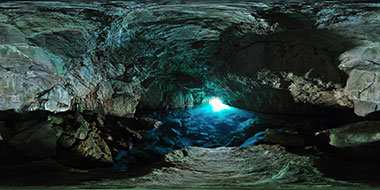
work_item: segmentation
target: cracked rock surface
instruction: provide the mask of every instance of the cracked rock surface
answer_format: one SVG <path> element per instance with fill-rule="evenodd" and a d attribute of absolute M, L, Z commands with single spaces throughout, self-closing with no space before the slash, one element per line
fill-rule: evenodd
<path fill-rule="evenodd" d="M 212 96 L 220 96 L 231 105 L 253 111 L 272 113 L 315 113 L 322 107 L 355 108 L 356 113 L 363 116 L 378 110 L 379 99 L 377 87 L 379 58 L 379 16 L 377 3 L 338 2 L 270 2 L 243 2 L 221 1 L 217 3 L 194 1 L 143 2 L 138 1 L 118 2 L 99 2 L 85 3 L 78 1 L 60 2 L 43 1 L 39 2 L 0 2 L 0 99 L 0 110 L 13 109 L 19 111 L 44 110 L 54 112 L 73 110 L 87 110 L 118 116 L 133 117 L 136 109 L 149 108 L 153 109 L 190 107 Z"/>

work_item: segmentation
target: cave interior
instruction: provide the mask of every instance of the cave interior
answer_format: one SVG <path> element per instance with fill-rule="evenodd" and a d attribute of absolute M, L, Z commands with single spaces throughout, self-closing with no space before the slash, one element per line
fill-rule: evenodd
<path fill-rule="evenodd" d="M 37 188 L 68 189 L 309 189 L 380 189 L 380 3 L 375 1 L 285 0 L 161 0 L 157 1 L 145 0 L 116 1 L 98 0 L 70 0 L 10 1 L 0 1 L 0 188 L 31 189 Z"/>

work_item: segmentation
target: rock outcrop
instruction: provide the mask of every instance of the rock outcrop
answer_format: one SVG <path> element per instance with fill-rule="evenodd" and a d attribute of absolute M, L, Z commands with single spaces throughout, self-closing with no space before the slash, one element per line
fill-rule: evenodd
<path fill-rule="evenodd" d="M 380 25 L 378 21 L 379 17 L 377 12 L 372 10 L 377 10 L 375 3 L 373 6 L 367 8 L 372 11 L 362 11 L 360 6 L 343 12 L 333 11 L 327 12 L 324 14 L 325 20 L 322 20 L 320 27 L 323 28 L 329 29 L 333 28 L 336 32 L 352 40 L 355 46 L 348 49 L 343 53 L 339 57 L 341 63 L 339 66 L 340 69 L 348 73 L 349 77 L 345 89 L 349 97 L 354 103 L 354 109 L 356 114 L 362 116 L 366 116 L 379 110 L 378 108 L 379 102 L 378 79 L 377 75 L 378 75 L 380 59 L 379 55 L 379 33 Z M 360 27 L 364 25 L 367 27 Z"/>
<path fill-rule="evenodd" d="M 343 156 L 347 159 L 360 159 L 368 161 L 373 161 L 377 162 L 380 160 L 380 156 L 377 150 L 380 146 L 380 129 L 379 131 L 380 121 L 363 121 L 361 122 L 353 123 L 337 128 L 330 129 L 316 133 L 316 139 L 321 150 L 322 150 L 334 153 L 339 156 Z"/>
<path fill-rule="evenodd" d="M 165 109 L 189 107 L 200 103 L 212 96 L 219 96 L 232 105 L 249 110 L 274 113 L 317 113 L 320 107 L 352 108 L 354 102 L 356 113 L 363 116 L 375 111 L 379 102 L 376 89 L 376 73 L 378 62 L 378 20 L 377 5 L 368 3 L 349 3 L 321 2 L 313 4 L 306 2 L 271 2 L 259 3 L 255 2 L 206 4 L 199 2 L 165 3 L 141 2 L 101 2 L 86 4 L 73 1 L 56 3 L 50 2 L 9 2 L 0 4 L 0 106 L 0 110 L 12 109 L 22 111 L 44 110 L 54 112 L 89 110 L 105 114 L 132 118 L 137 108 Z M 341 67 L 350 75 L 346 86 L 346 75 L 338 69 L 340 55 Z"/>
<path fill-rule="evenodd" d="M 380 98 L 379 89 L 378 91 L 379 85 L 380 58 L 379 54 L 380 48 L 379 44 L 375 43 L 370 43 L 366 42 L 368 43 L 345 53 L 341 55 L 342 64 L 339 66 L 344 70 L 349 73 L 349 77 L 347 83 L 346 89 L 350 99 L 354 100 L 355 110 L 354 108 L 356 114 L 362 116 L 366 116 L 372 113 L 379 111 L 380 101 L 379 96 Z"/>
<path fill-rule="evenodd" d="M 67 113 L 54 114 L 47 112 L 31 112 L 24 114 L 17 114 L 10 112 L 1 112 L 1 116 L 0 128 L 1 142 L 0 153 L 4 155 L 0 159 L 3 163 L 20 163 L 37 160 L 49 159 L 53 159 L 67 166 L 78 168 L 89 168 L 111 166 L 113 163 L 113 153 L 116 154 L 115 151 L 111 152 L 110 146 L 107 144 L 106 140 L 109 135 L 104 128 L 104 123 L 101 124 L 93 119 L 94 116 L 82 115 L 79 113 Z M 114 121 L 110 120 L 107 124 L 109 125 Z M 122 134 L 127 138 L 129 134 Z M 118 146 L 111 146 L 112 149 Z M 116 140 L 117 136 L 113 135 Z"/>

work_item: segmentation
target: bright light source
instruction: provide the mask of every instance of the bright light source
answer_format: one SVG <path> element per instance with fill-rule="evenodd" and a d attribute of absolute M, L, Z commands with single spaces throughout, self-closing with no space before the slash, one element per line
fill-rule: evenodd
<path fill-rule="evenodd" d="M 231 108 L 227 105 L 223 104 L 219 98 L 213 97 L 215 98 L 212 98 L 209 102 L 209 103 L 212 107 L 213 111 L 217 112 L 225 109 L 229 109 Z"/>

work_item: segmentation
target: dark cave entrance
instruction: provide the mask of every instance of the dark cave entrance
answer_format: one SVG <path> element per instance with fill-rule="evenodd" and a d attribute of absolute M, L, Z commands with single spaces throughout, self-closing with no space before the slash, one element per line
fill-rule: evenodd
<path fill-rule="evenodd" d="M 302 115 L 290 114 L 265 114 L 242 109 L 231 106 L 227 109 L 215 111 L 211 104 L 202 104 L 188 108 L 171 110 L 141 110 L 136 114 L 138 118 L 149 118 L 150 123 L 156 123 L 156 127 L 141 132 L 141 139 L 133 142 L 133 148 L 126 150 L 121 150 L 115 160 L 114 169 L 127 169 L 141 164 L 153 162 L 158 159 L 163 155 L 176 150 L 188 147 L 216 148 L 221 147 L 244 147 L 252 145 L 265 144 L 281 144 L 287 147 L 291 150 L 302 151 L 305 146 L 315 146 L 314 138 L 315 132 L 331 128 L 353 122 L 363 120 L 356 116 L 349 110 L 331 109 L 333 108 L 324 109 L 318 114 L 306 114 Z M 268 141 L 268 136 L 274 137 Z"/>
<path fill-rule="evenodd" d="M 172 151 L 188 147 L 216 148 L 221 147 L 242 147 L 264 143 L 282 144 L 295 148 L 309 146 L 313 144 L 315 132 L 360 120 L 349 110 L 343 110 L 329 109 L 316 115 L 298 115 L 290 114 L 284 115 L 266 114 L 248 111 L 231 106 L 226 109 L 216 110 L 211 104 L 207 103 L 187 108 L 170 110 L 139 110 L 134 118 L 117 117 L 88 111 L 80 112 L 65 112 L 56 114 L 42 111 L 19 113 L 8 111 L 1 112 L 1 118 L 0 128 L 3 140 L 0 157 L 3 163 L 15 164 L 48 158 L 52 158 L 65 165 L 76 168 L 87 168 L 105 166 L 113 166 L 116 170 L 133 168 L 138 166 L 142 166 L 160 159 L 164 155 Z M 268 141 L 268 135 L 275 137 L 274 142 Z M 290 137 L 287 132 L 283 137 L 282 131 L 291 131 Z M 267 129 L 271 130 L 269 135 Z"/>

